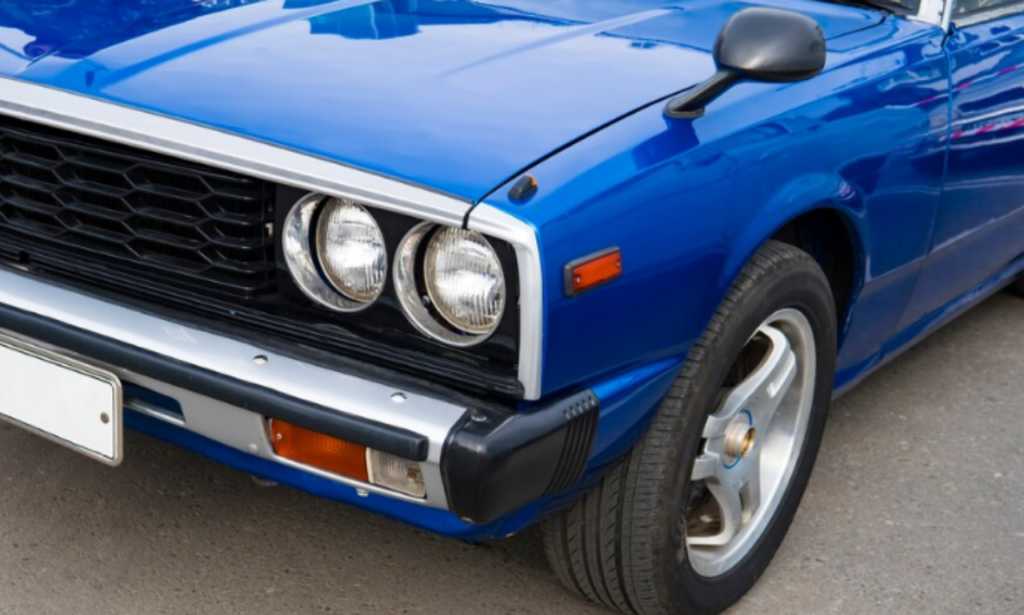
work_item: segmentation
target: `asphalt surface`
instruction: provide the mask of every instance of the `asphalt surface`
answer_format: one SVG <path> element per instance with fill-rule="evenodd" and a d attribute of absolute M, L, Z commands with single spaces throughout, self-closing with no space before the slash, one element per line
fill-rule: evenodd
<path fill-rule="evenodd" d="M 252 614 L 349 613 L 606 613 L 564 592 L 548 571 L 537 532 L 531 531 L 493 546 L 475 547 L 433 536 L 384 519 L 284 488 L 260 489 L 247 476 L 141 435 L 128 434 L 125 465 L 113 470 L 6 425 L 0 431 L 0 614 L 45 614 L 241 613 Z M 835 405 L 818 467 L 788 540 L 759 584 L 730 614 L 1017 614 L 1024 610 L 1024 302 L 1005 294 L 989 300 L 873 376 Z"/>

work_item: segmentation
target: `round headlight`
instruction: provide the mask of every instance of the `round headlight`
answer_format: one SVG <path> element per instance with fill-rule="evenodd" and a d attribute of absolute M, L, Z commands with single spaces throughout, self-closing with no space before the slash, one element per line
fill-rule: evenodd
<path fill-rule="evenodd" d="M 436 310 L 449 324 L 463 332 L 476 335 L 489 334 L 497 327 L 504 309 L 506 292 L 503 272 L 496 253 L 484 237 L 475 231 L 453 228 L 444 228 L 436 232 L 427 245 L 424 260 L 425 287 Z"/>
<path fill-rule="evenodd" d="M 387 271 L 387 255 L 383 235 L 372 215 L 363 206 L 348 200 L 332 198 L 324 206 L 317 223 L 316 242 L 319 263 L 326 278 L 337 291 L 354 301 L 361 303 L 369 303 L 376 299 L 384 289 Z"/>
<path fill-rule="evenodd" d="M 453 346 L 466 347 L 481 343 L 497 329 L 505 306 L 507 289 L 500 261 L 487 239 L 473 231 L 421 223 L 408 232 L 397 248 L 394 264 L 394 279 L 396 294 L 409 321 L 425 335 Z"/>
<path fill-rule="evenodd" d="M 282 232 L 282 251 L 290 273 L 297 286 L 307 297 L 328 308 L 344 312 L 355 312 L 366 308 L 382 293 L 387 275 L 387 253 L 382 234 L 372 215 L 362 205 L 347 199 L 331 198 L 316 194 L 309 194 L 294 205 L 286 217 Z"/>

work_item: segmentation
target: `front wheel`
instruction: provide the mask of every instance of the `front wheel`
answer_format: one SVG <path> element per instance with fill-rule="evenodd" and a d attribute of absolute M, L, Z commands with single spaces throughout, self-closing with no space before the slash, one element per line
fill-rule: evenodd
<path fill-rule="evenodd" d="M 771 241 L 757 253 L 738 278 L 699 341 L 691 349 L 687 362 L 646 432 L 632 451 L 577 503 L 544 522 L 544 538 L 549 561 L 563 583 L 589 599 L 630 614 L 696 615 L 718 613 L 740 598 L 759 577 L 779 547 L 791 523 L 811 473 L 823 433 L 832 392 L 836 347 L 836 318 L 833 298 L 825 275 L 809 255 L 789 245 Z"/>

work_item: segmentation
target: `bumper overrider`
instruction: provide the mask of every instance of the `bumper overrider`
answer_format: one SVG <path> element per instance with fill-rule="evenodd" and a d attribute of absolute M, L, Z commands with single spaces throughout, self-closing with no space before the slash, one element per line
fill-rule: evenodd
<path fill-rule="evenodd" d="M 215 456 L 220 447 L 203 446 L 188 433 L 234 450 L 230 463 L 276 480 L 287 476 L 286 469 L 335 483 L 330 492 L 346 487 L 357 503 L 377 497 L 446 512 L 466 524 L 486 524 L 577 481 L 588 461 L 596 429 L 599 401 L 590 390 L 523 412 L 444 399 L 319 366 L 247 343 L 140 311 L 5 267 L 0 269 L 0 330 L 3 334 L 108 370 L 130 385 L 125 401 L 129 425 Z M 277 455 L 269 438 L 268 419 L 276 419 L 418 463 L 426 493 L 422 499 L 301 464 Z M 291 482 L 315 492 L 325 492 L 291 476 Z M 174 400 L 174 411 L 153 399 Z"/>

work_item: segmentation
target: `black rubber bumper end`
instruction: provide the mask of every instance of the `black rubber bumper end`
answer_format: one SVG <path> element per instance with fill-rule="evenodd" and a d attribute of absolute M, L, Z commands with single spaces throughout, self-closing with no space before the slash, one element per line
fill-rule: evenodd
<path fill-rule="evenodd" d="M 579 479 L 589 459 L 598 422 L 600 402 L 593 392 L 587 390 L 534 411 L 519 413 L 504 413 L 497 410 L 470 410 L 452 432 L 442 458 L 442 468 L 451 510 L 465 521 L 476 524 L 489 523 L 541 497 L 568 487 Z"/>

